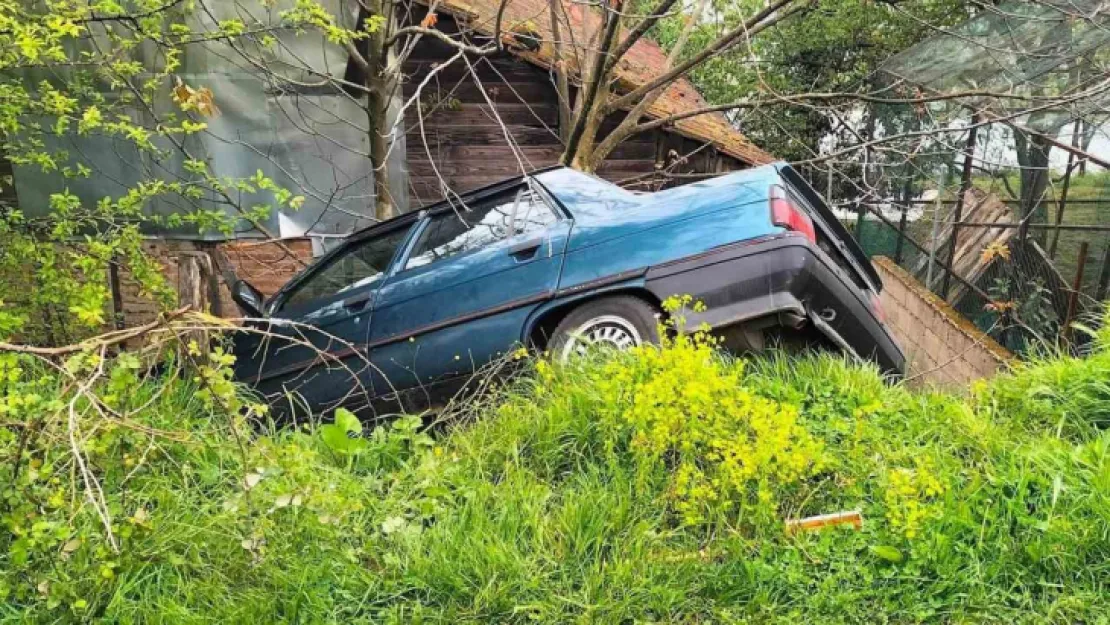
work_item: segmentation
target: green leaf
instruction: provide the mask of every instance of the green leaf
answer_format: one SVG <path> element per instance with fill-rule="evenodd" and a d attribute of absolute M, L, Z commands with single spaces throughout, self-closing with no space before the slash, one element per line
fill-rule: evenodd
<path fill-rule="evenodd" d="M 362 424 L 356 416 L 348 410 L 340 408 L 335 411 L 335 423 L 325 425 L 320 428 L 321 438 L 326 446 L 334 452 L 342 454 L 353 454 L 363 450 L 367 447 L 367 442 L 360 437 L 363 430 Z"/>
<path fill-rule="evenodd" d="M 351 412 L 344 408 L 338 408 L 335 413 L 335 424 L 344 430 L 345 432 L 361 434 L 363 430 L 360 420 Z"/>
<path fill-rule="evenodd" d="M 904 556 L 900 550 L 892 546 L 884 545 L 878 546 L 871 546 L 870 551 L 878 557 L 888 562 L 897 564 L 902 562 L 904 560 Z"/>

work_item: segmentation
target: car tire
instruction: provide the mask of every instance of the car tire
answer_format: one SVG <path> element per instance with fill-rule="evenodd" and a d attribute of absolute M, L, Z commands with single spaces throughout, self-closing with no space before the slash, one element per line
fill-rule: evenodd
<path fill-rule="evenodd" d="M 615 296 L 590 301 L 572 310 L 558 325 L 552 333 L 548 351 L 554 358 L 564 362 L 573 354 L 582 352 L 590 345 L 602 344 L 618 349 L 627 349 L 644 343 L 659 344 L 658 326 L 659 322 L 657 309 L 642 299 L 632 296 Z"/>

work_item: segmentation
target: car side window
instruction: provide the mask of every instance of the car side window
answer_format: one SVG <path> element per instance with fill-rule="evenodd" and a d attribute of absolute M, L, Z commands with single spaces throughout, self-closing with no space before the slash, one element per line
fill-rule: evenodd
<path fill-rule="evenodd" d="M 298 308 L 312 301 L 328 297 L 359 287 L 372 284 L 382 279 L 397 249 L 404 240 L 410 228 L 403 227 L 359 243 L 338 256 L 330 260 L 327 266 L 311 275 L 286 298 L 282 305 L 283 309 Z"/>
<path fill-rule="evenodd" d="M 532 232 L 540 232 L 558 220 L 558 216 L 540 196 L 527 186 L 522 186 L 464 205 L 434 217 L 423 232 L 405 265 L 405 269 L 420 267 L 486 246 L 509 237 Z"/>

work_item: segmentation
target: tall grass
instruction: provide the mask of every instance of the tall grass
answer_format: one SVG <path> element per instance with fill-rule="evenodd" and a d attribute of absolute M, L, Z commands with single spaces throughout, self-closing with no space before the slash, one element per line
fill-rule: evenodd
<path fill-rule="evenodd" d="M 1104 420 L 1109 411 L 1110 348 L 1104 339 L 1088 359 L 1048 358 L 974 389 L 970 399 L 885 385 L 876 372 L 827 355 L 737 361 L 688 342 L 660 352 L 605 355 L 563 366 L 533 360 L 527 373 L 471 407 L 448 432 L 432 440 L 411 418 L 374 432 L 361 447 L 331 446 L 316 432 L 276 432 L 236 445 L 237 424 L 212 413 L 187 380 L 166 380 L 134 401 L 162 393 L 144 415 L 147 425 L 189 434 L 182 443 L 121 432 L 94 455 L 121 539 L 119 555 L 107 548 L 103 530 L 68 475 L 66 446 L 46 440 L 31 447 L 41 473 L 6 493 L 0 511 L 8 534 L 0 534 L 0 622 L 105 620 L 111 622 L 793 622 L 1106 623 L 1110 611 L 1110 436 Z M 864 526 L 787 534 L 784 520 L 842 510 L 861 510 Z M 749 455 L 730 466 L 729 451 L 746 445 Z M 52 488 L 64 492 L 60 501 L 48 502 Z M 0 458 L 13 444 L 0 437 Z M 802 468 L 784 473 L 782 461 Z"/>

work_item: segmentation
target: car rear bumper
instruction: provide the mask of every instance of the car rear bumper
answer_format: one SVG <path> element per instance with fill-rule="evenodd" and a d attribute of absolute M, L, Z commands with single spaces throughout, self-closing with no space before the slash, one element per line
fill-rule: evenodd
<path fill-rule="evenodd" d="M 704 323 L 715 329 L 777 315 L 808 321 L 829 340 L 856 357 L 875 361 L 885 374 L 902 375 L 905 370 L 905 357 L 888 330 L 872 313 L 867 292 L 861 289 L 817 247 L 801 236 L 788 233 L 757 240 L 727 245 L 693 256 L 650 268 L 645 276 L 647 288 L 660 299 L 679 294 L 689 294 L 706 305 L 705 312 L 686 312 L 687 327 L 696 327 Z"/>

